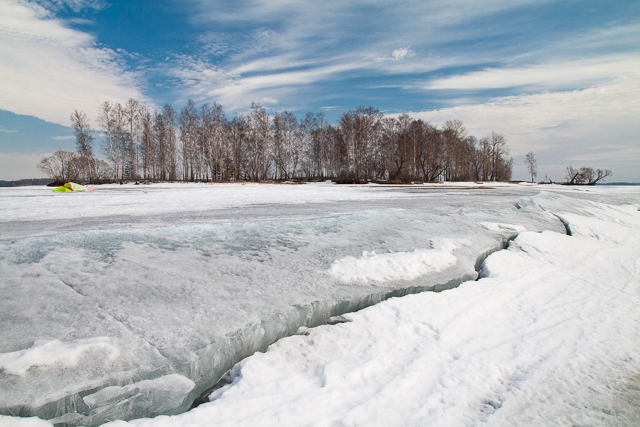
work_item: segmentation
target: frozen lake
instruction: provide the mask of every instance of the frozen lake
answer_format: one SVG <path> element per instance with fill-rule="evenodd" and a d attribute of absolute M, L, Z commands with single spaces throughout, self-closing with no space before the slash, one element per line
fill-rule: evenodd
<path fill-rule="evenodd" d="M 114 419 L 127 419 L 182 413 L 238 361 L 303 327 L 324 325 L 330 317 L 352 312 L 391 297 L 427 289 L 442 290 L 476 278 L 481 260 L 520 233 L 538 236 L 542 230 L 561 236 L 567 227 L 576 233 L 590 229 L 577 218 L 591 207 L 638 205 L 638 192 L 633 189 L 596 187 L 575 189 L 551 186 L 502 185 L 428 186 L 341 186 L 320 183 L 304 185 L 178 184 L 99 186 L 94 193 L 57 194 L 44 187 L 0 189 L 0 254 L 2 322 L 0 345 L 0 414 L 39 417 L 58 424 L 95 425 Z M 355 334 L 369 334 L 371 330 L 354 322 L 324 327 L 336 332 L 348 327 L 365 328 Z M 637 215 L 620 207 L 625 222 L 632 236 Z M 456 313 L 456 293 L 447 290 L 447 303 Z M 524 242 L 520 247 L 545 247 L 546 242 Z M 468 304 L 469 296 L 458 296 L 461 306 Z M 507 272 L 508 261 L 494 269 Z M 637 299 L 638 288 L 625 290 Z M 438 304 L 426 311 L 438 312 Z M 512 262 L 517 277 L 519 265 Z"/>

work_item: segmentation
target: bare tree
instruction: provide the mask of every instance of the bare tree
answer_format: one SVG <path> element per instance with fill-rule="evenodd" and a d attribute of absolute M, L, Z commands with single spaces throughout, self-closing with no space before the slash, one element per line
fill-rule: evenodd
<path fill-rule="evenodd" d="M 275 114 L 273 122 L 273 154 L 276 171 L 275 176 L 280 179 L 289 179 L 294 175 L 298 165 L 300 155 L 299 150 L 299 141 L 302 139 L 299 125 L 296 116 L 292 113 L 288 111 L 283 111 Z"/>
<path fill-rule="evenodd" d="M 59 150 L 54 152 L 52 156 L 41 159 L 37 167 L 50 178 L 57 182 L 67 182 L 71 181 L 85 183 L 95 179 L 94 168 L 95 164 L 92 158 L 80 155 L 73 152 Z"/>
<path fill-rule="evenodd" d="M 462 147 L 461 147 L 467 135 L 465 125 L 464 127 L 462 120 L 446 120 L 443 130 L 444 144 L 444 176 L 445 180 L 454 180 L 458 179 L 458 170 L 461 159 Z"/>
<path fill-rule="evenodd" d="M 605 169 L 594 169 L 590 167 L 573 168 L 571 165 L 566 168 L 566 177 L 565 175 L 566 184 L 573 185 L 585 184 L 590 185 L 594 185 L 607 177 L 612 175 L 612 171 Z"/>
<path fill-rule="evenodd" d="M 165 145 L 164 149 L 165 157 L 165 162 L 164 166 L 166 170 L 167 179 L 170 181 L 175 181 L 178 177 L 178 163 L 179 161 L 177 153 L 177 141 L 175 124 L 177 115 L 171 104 L 165 104 L 163 108 L 162 118 L 165 129 Z"/>
<path fill-rule="evenodd" d="M 227 123 L 227 119 L 221 105 L 214 102 L 211 108 L 210 113 L 211 120 L 210 124 L 211 140 L 211 148 L 209 154 L 211 156 L 210 163 L 212 178 L 214 180 L 221 180 L 225 179 L 225 171 L 227 167 L 226 159 L 228 158 L 227 152 L 228 150 L 225 143 Z"/>
<path fill-rule="evenodd" d="M 74 110 L 70 118 L 76 138 L 76 149 L 78 153 L 88 165 L 86 172 L 88 176 L 87 181 L 94 181 L 95 169 L 93 163 L 93 133 L 87 116 L 83 111 Z M 77 176 L 75 180 L 79 180 Z"/>
<path fill-rule="evenodd" d="M 500 171 L 505 168 L 500 168 L 504 163 L 504 157 L 510 152 L 506 146 L 506 141 L 504 135 L 492 131 L 490 138 L 491 153 L 492 163 L 492 169 L 491 180 L 495 181 L 504 180 Z"/>
<path fill-rule="evenodd" d="M 534 153 L 531 151 L 526 154 L 524 162 L 531 177 L 531 182 L 533 183 L 535 178 L 537 174 L 538 165 Z"/>
<path fill-rule="evenodd" d="M 76 156 L 75 153 L 66 151 L 59 150 L 54 152 L 52 156 L 43 158 L 41 160 L 37 166 L 41 171 L 51 179 L 57 182 L 66 182 L 68 177 L 68 170 L 70 167 L 69 163 Z"/>
<path fill-rule="evenodd" d="M 117 143 L 115 127 L 114 112 L 113 106 L 110 101 L 105 101 L 100 107 L 98 118 L 97 120 L 101 127 L 105 137 L 103 148 L 104 154 L 111 160 L 112 164 L 113 177 L 116 182 L 118 178 L 119 162 L 119 157 L 117 147 Z"/>
<path fill-rule="evenodd" d="M 127 127 L 126 136 L 126 140 L 124 140 L 123 155 L 125 162 L 125 176 L 130 179 L 137 179 L 139 166 L 138 161 L 138 148 L 141 136 L 141 106 L 137 101 L 130 98 L 124 106 L 124 117 Z"/>
<path fill-rule="evenodd" d="M 142 177 L 146 180 L 150 179 L 152 175 L 152 169 L 154 162 L 154 145 L 153 122 L 151 113 L 147 107 L 141 105 L 140 114 L 142 133 L 140 148 L 140 154 L 142 165 Z"/>
<path fill-rule="evenodd" d="M 566 174 L 565 176 L 566 184 L 572 185 L 576 184 L 580 184 L 584 183 L 585 178 L 582 174 L 581 170 L 576 168 L 573 168 L 573 166 L 568 166 L 566 169 Z"/>
<path fill-rule="evenodd" d="M 228 124 L 228 133 L 230 148 L 231 165 L 230 172 L 230 176 L 233 180 L 238 181 L 242 178 L 246 177 L 242 174 L 246 172 L 245 163 L 245 151 L 247 127 L 245 116 L 237 114 L 233 118 Z"/>
<path fill-rule="evenodd" d="M 95 175 L 95 182 L 103 182 L 111 179 L 113 172 L 111 166 L 105 161 L 101 159 L 94 159 Z"/>
<path fill-rule="evenodd" d="M 82 156 L 91 157 L 93 156 L 93 133 L 87 116 L 83 111 L 74 110 L 74 111 L 70 118 L 72 124 L 71 126 L 75 132 L 76 140 L 76 149 L 78 154 Z"/>
<path fill-rule="evenodd" d="M 424 140 L 424 144 L 419 154 L 419 163 L 422 171 L 423 179 L 428 182 L 438 181 L 442 178 L 445 166 L 444 157 L 445 150 L 444 147 L 444 139 L 443 132 L 426 122 L 423 128 Z"/>
<path fill-rule="evenodd" d="M 253 102 L 251 107 L 251 111 L 246 118 L 247 126 L 247 131 L 246 136 L 248 140 L 247 149 L 247 166 L 250 179 L 254 181 L 258 181 L 267 177 L 268 170 L 269 148 L 271 137 L 270 118 L 266 111 L 260 104 Z"/>
<path fill-rule="evenodd" d="M 589 184 L 593 185 L 602 180 L 612 175 L 612 171 L 605 169 L 596 169 L 595 174 L 595 176 L 590 177 Z"/>

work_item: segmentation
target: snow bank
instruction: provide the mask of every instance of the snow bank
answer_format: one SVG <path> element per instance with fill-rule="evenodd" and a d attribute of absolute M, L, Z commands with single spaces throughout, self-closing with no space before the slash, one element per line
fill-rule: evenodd
<path fill-rule="evenodd" d="M 627 398 L 640 370 L 640 296 L 640 214 L 636 206 L 621 208 L 545 195 L 531 200 L 564 217 L 574 232 L 572 237 L 554 232 L 522 232 L 507 249 L 491 255 L 483 265 L 483 278 L 443 293 L 424 293 L 390 300 L 346 316 L 351 322 L 307 330 L 308 334 L 281 339 L 265 353 L 258 353 L 237 365 L 231 373 L 232 382 L 212 395 L 214 400 L 180 416 L 136 420 L 128 423 L 139 427 L 292 425 L 343 426 L 559 425 L 639 425 L 640 413 L 637 403 Z M 571 202 L 585 209 L 584 215 L 562 213 Z M 115 422 L 109 426 L 124 427 L 127 423 Z"/>
<path fill-rule="evenodd" d="M 448 251 L 417 249 L 412 252 L 381 254 L 364 251 L 361 258 L 347 257 L 334 261 L 329 269 L 329 273 L 343 283 L 352 284 L 365 284 L 399 280 L 412 280 L 424 275 L 441 271 L 454 266 L 458 259 Z"/>

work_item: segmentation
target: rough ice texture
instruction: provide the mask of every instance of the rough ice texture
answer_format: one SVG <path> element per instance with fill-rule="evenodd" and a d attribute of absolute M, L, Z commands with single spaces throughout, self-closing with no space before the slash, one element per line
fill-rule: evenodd
<path fill-rule="evenodd" d="M 541 209 L 531 197 L 539 191 L 530 187 L 506 186 L 494 190 L 470 187 L 463 195 L 447 194 L 435 186 L 388 188 L 381 186 L 349 187 L 322 184 L 295 186 L 259 185 L 209 185 L 109 186 L 79 195 L 54 194 L 45 188 L 0 189 L 0 268 L 3 278 L 0 284 L 0 351 L 4 367 L 0 375 L 0 413 L 27 417 L 37 415 L 52 422 L 73 425 L 95 425 L 114 418 L 126 419 L 183 412 L 238 361 L 299 330 L 323 324 L 331 317 L 361 309 L 390 297 L 425 290 L 441 290 L 476 277 L 476 269 L 485 255 L 500 248 L 517 233 L 500 227 L 490 230 L 479 223 L 512 224 L 532 231 L 565 230 L 558 216 Z M 360 260 L 363 253 L 380 254 L 390 271 L 358 272 L 358 283 L 349 283 L 329 273 L 338 260 Z M 51 347 L 74 348 L 75 356 L 54 355 L 50 364 L 38 355 L 45 340 Z M 429 268 L 416 269 L 405 261 L 413 256 Z M 580 214 L 577 206 L 568 203 L 565 214 Z M 163 388 L 168 378 L 176 383 L 175 391 Z M 27 357 L 17 369 L 20 354 Z"/>

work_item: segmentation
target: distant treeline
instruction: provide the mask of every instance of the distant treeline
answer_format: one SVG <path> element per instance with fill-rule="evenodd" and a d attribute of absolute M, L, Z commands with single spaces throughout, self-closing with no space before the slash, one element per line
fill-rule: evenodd
<path fill-rule="evenodd" d="M 21 186 L 42 185 L 46 185 L 52 182 L 52 180 L 48 178 L 37 178 L 33 179 L 24 179 L 9 181 L 0 180 L 0 187 L 17 187 Z"/>
<path fill-rule="evenodd" d="M 219 103 L 198 106 L 191 100 L 178 112 L 168 103 L 159 111 L 152 111 L 133 99 L 125 104 L 103 102 L 97 119 L 103 138 L 101 150 L 108 162 L 94 158 L 93 135 L 87 115 L 76 110 L 71 117 L 76 136 L 77 153 L 59 152 L 41 161 L 40 168 L 55 180 L 66 181 L 65 170 L 77 181 L 124 180 L 197 181 L 249 181 L 307 179 L 339 179 L 351 182 L 362 182 L 373 180 L 426 181 L 511 180 L 513 163 L 504 136 L 496 132 L 478 139 L 468 134 L 460 120 L 448 120 L 441 129 L 427 122 L 405 114 L 389 118 L 373 107 L 361 107 L 342 114 L 335 125 L 327 124 L 323 113 L 307 113 L 302 119 L 287 110 L 271 115 L 255 102 L 247 114 L 236 114 L 229 120 Z"/>

